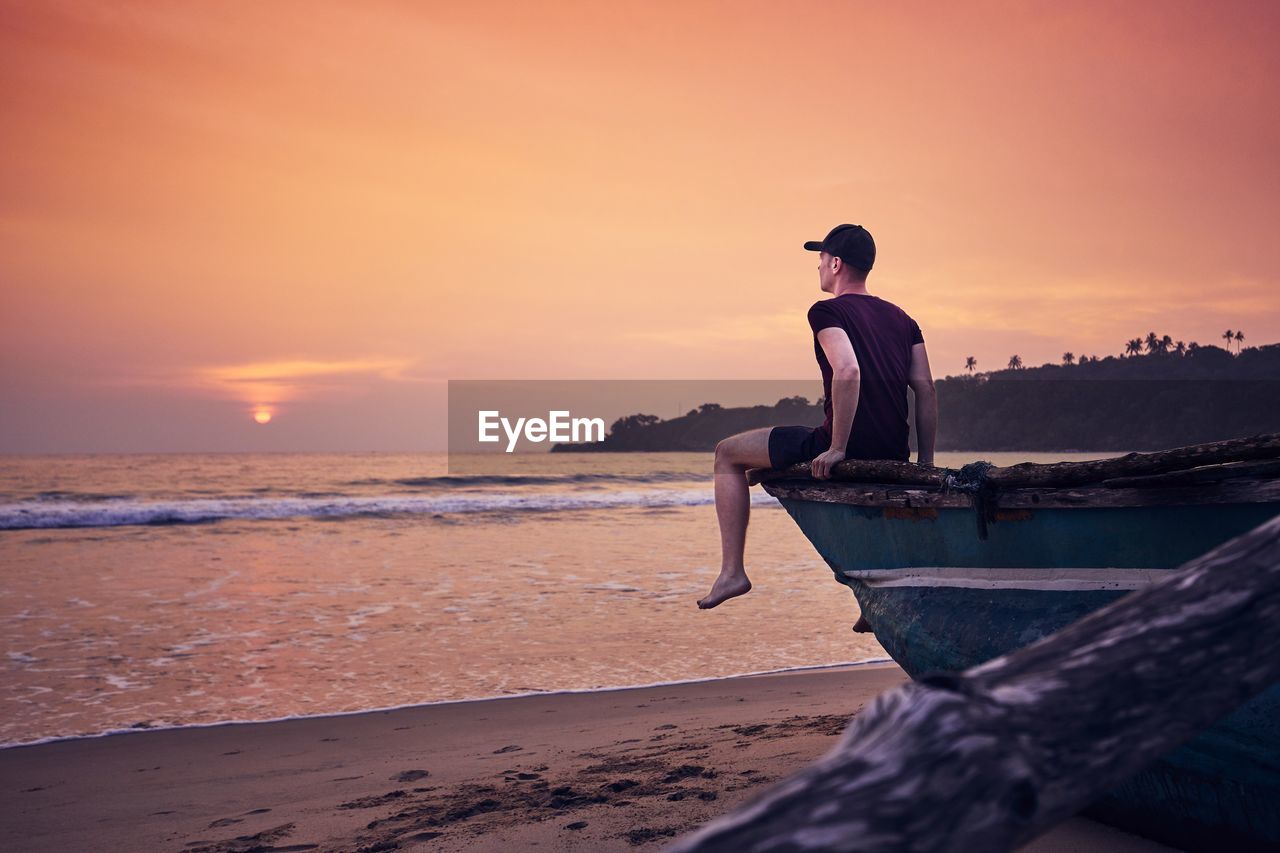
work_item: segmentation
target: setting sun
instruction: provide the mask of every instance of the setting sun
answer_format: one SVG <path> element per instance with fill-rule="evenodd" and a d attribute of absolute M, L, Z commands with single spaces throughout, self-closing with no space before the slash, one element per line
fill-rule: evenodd
<path fill-rule="evenodd" d="M 257 424 L 266 424 L 270 422 L 272 418 L 272 414 L 270 411 L 262 410 L 258 410 L 252 415 Z"/>

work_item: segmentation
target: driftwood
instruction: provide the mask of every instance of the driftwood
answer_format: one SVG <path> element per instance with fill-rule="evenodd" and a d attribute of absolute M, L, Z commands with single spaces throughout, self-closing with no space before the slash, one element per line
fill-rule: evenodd
<path fill-rule="evenodd" d="M 1280 521 L 1278 517 L 1184 565 L 1167 579 L 1132 594 L 1037 643 L 962 673 L 927 676 L 882 695 L 856 717 L 832 752 L 752 802 L 673 844 L 670 851 L 987 851 L 1008 850 L 1025 843 L 1121 783 L 1228 712 L 1280 680 Z"/>
<path fill-rule="evenodd" d="M 1280 459 L 1280 432 L 1146 453 L 1131 453 L 1123 456 L 1086 462 L 1066 462 L 1050 464 L 1023 463 L 1005 467 L 991 467 L 984 475 L 985 482 L 995 489 L 1032 486 L 1055 487 L 1090 484 L 1123 477 L 1149 476 L 1201 466 L 1243 461 Z M 833 467 L 831 480 L 942 487 L 949 469 L 888 460 L 845 460 Z M 754 484 L 786 479 L 811 479 L 809 464 L 801 463 L 782 470 L 754 469 L 748 473 L 749 481 Z"/>

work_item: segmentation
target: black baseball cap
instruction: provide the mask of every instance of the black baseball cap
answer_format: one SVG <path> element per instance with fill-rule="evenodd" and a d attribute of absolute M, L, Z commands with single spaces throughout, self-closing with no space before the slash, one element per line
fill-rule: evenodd
<path fill-rule="evenodd" d="M 848 224 L 841 224 L 832 229 L 823 241 L 809 241 L 804 243 L 804 250 L 824 252 L 840 258 L 847 264 L 865 272 L 870 271 L 875 261 L 876 249 L 873 239 L 869 232 L 860 225 Z"/>

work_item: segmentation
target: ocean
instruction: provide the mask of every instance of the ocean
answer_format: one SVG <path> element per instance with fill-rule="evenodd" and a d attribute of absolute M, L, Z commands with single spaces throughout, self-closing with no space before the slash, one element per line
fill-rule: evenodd
<path fill-rule="evenodd" d="M 444 454 L 310 453 L 0 456 L 0 640 L 4 654 L 0 746 L 134 729 L 282 718 L 551 691 L 594 690 L 880 659 L 885 653 L 870 635 L 852 633 L 857 605 L 774 499 L 756 489 L 746 557 L 754 591 L 706 612 L 695 606 L 718 572 L 719 552 L 708 454 L 534 454 L 471 459 L 465 476 L 449 476 Z M 938 454 L 939 465 L 1098 458 L 1115 454 Z"/>

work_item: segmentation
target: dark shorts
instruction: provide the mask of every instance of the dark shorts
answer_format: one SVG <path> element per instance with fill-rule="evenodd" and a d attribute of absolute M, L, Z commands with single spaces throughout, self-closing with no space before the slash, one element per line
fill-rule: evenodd
<path fill-rule="evenodd" d="M 768 451 L 772 469 L 781 469 L 800 462 L 807 462 L 829 449 L 830 440 L 826 433 L 818 429 L 802 426 L 780 426 L 772 429 L 769 435 Z"/>

